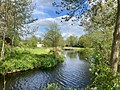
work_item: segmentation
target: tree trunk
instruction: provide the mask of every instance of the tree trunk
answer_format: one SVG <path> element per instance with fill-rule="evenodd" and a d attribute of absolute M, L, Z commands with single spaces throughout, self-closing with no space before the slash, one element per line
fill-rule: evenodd
<path fill-rule="evenodd" d="M 119 58 L 119 54 L 120 40 L 120 0 L 117 0 L 118 5 L 117 8 L 117 13 L 116 24 L 115 29 L 113 35 L 113 40 L 111 52 L 110 62 L 111 68 L 114 73 L 116 73 L 118 69 Z"/>
<path fill-rule="evenodd" d="M 5 48 L 5 33 L 3 33 L 3 38 L 2 45 L 1 56 L 1 60 L 4 60 L 4 56 Z"/>

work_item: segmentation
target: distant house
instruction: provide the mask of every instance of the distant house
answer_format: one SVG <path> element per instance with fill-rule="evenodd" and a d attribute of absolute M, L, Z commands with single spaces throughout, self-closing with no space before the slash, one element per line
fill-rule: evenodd
<path fill-rule="evenodd" d="M 41 47 L 45 44 L 40 44 L 38 41 L 37 46 L 37 47 Z"/>

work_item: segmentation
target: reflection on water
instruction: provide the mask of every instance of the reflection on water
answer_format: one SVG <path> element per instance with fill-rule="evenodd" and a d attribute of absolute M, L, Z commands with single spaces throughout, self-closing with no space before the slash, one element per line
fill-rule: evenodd
<path fill-rule="evenodd" d="M 73 59 L 77 57 L 77 52 L 75 51 L 69 51 L 68 53 L 67 51 L 67 56 L 71 59 Z"/>
<path fill-rule="evenodd" d="M 71 59 L 76 59 L 76 57 L 79 57 L 80 60 L 85 60 L 86 59 L 86 55 L 88 54 L 79 52 L 73 50 L 69 50 L 67 53 L 67 57 L 69 57 Z"/>
<path fill-rule="evenodd" d="M 78 52 L 79 59 L 82 60 L 86 60 L 86 55 L 82 53 L 80 53 Z"/>
<path fill-rule="evenodd" d="M 49 83 L 57 83 L 62 86 L 63 90 L 67 87 L 78 88 L 83 88 L 90 84 L 91 83 L 90 79 L 91 75 L 89 71 L 89 66 L 88 62 L 84 61 L 85 60 L 80 60 L 78 54 L 76 52 L 66 51 L 62 53 L 67 57 L 65 57 L 65 61 L 61 64 L 60 64 L 55 68 L 54 69 L 45 71 L 41 70 L 33 70 L 24 72 L 20 72 L 15 74 L 16 73 L 7 76 L 6 90 L 41 90 Z M 0 83 L 0 90 L 2 90 L 2 84 L 3 82 L 1 78 Z"/>

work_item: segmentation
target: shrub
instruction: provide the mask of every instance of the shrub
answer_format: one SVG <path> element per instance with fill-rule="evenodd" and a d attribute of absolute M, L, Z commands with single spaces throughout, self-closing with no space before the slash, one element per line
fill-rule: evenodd
<path fill-rule="evenodd" d="M 93 49 L 89 48 L 85 48 L 78 50 L 78 54 L 81 54 L 79 55 L 80 59 L 87 59 L 85 60 L 89 59 L 93 51 Z"/>
<path fill-rule="evenodd" d="M 46 55 L 47 57 L 46 58 L 42 58 L 41 60 L 41 64 L 42 68 L 49 68 L 54 67 L 57 63 L 57 62 L 52 55 Z"/>
<path fill-rule="evenodd" d="M 87 88 L 85 89 L 88 90 L 120 90 L 120 73 L 117 73 L 116 75 L 113 73 L 112 72 L 109 65 L 109 61 L 104 59 L 103 56 L 103 54 L 98 50 L 100 49 L 93 51 L 95 52 L 93 58 L 94 56 L 94 62 L 91 62 L 91 66 L 90 70 L 94 77 L 93 79 L 94 79 L 93 83 Z"/>

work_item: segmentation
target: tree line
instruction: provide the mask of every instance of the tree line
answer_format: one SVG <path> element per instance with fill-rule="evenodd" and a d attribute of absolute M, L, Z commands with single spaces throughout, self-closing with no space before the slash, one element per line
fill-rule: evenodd
<path fill-rule="evenodd" d="M 92 48 L 93 46 L 92 40 L 93 38 L 90 34 L 86 34 L 79 37 L 75 36 L 76 35 L 71 35 L 69 36 L 65 39 L 62 35 L 60 31 L 59 25 L 58 24 L 54 22 L 55 23 L 51 23 L 46 30 L 46 33 L 45 31 L 43 39 L 35 36 L 35 35 L 30 36 L 32 37 L 27 38 L 24 40 L 22 40 L 22 41 L 25 46 L 32 47 L 32 48 L 37 47 L 37 45 L 38 43 L 43 44 L 44 44 L 44 47 L 73 47 L 88 48 Z"/>

